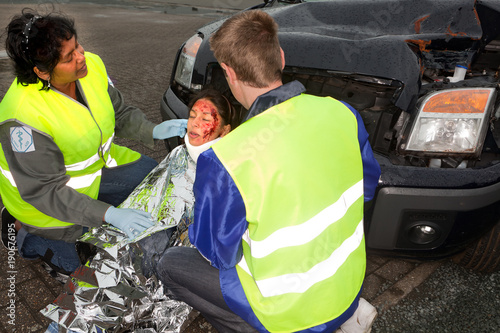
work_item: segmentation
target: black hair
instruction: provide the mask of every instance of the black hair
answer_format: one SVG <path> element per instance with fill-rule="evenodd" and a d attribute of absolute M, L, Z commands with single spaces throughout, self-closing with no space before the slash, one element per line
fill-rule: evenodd
<path fill-rule="evenodd" d="M 35 11 L 25 7 L 20 15 L 16 15 L 11 21 L 6 28 L 7 37 L 6 40 L 6 49 L 7 53 L 14 63 L 15 74 L 20 84 L 25 85 L 36 83 L 40 80 L 43 84 L 42 90 L 48 89 L 48 81 L 39 78 L 33 70 L 35 66 L 42 72 L 52 73 L 60 58 L 61 47 L 64 40 L 68 40 L 77 35 L 73 20 L 61 14 L 52 13 L 45 16 L 41 16 Z"/>
<path fill-rule="evenodd" d="M 212 88 L 205 88 L 193 96 L 188 106 L 189 111 L 196 102 L 201 99 L 208 99 L 213 103 L 222 119 L 224 125 L 230 125 L 232 130 L 241 124 L 242 118 L 242 114 L 238 110 L 241 108 L 237 108 L 230 102 L 230 98 L 225 95 L 219 91 Z"/>

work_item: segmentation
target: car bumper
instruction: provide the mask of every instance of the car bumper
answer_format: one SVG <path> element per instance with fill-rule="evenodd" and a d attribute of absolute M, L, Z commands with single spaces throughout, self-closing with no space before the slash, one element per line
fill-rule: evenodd
<path fill-rule="evenodd" d="M 407 175 L 409 179 L 405 182 L 399 177 L 390 177 L 395 169 L 382 167 L 382 176 L 392 180 L 381 182 L 369 213 L 364 216 L 367 221 L 366 243 L 369 250 L 381 252 L 388 252 L 405 257 L 425 257 L 436 258 L 449 256 L 460 251 L 496 224 L 500 215 L 500 182 L 496 180 L 500 172 L 500 165 L 481 170 L 462 170 L 464 176 L 457 176 L 456 169 L 440 170 L 425 168 Z M 439 173 L 438 177 L 423 179 L 425 174 L 434 173 Z M 440 182 L 452 187 L 434 188 Z M 415 178 L 419 180 L 420 187 L 415 187 Z M 423 230 L 426 230 L 432 234 L 418 234 Z M 486 178 L 490 183 L 484 183 Z"/>

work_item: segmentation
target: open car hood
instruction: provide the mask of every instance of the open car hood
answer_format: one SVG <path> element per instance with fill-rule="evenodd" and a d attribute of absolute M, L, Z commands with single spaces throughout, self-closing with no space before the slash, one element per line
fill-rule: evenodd
<path fill-rule="evenodd" d="M 492 38 L 497 34 L 497 27 L 490 22 L 485 22 L 479 17 L 492 18 L 482 13 L 488 12 L 487 7 L 479 8 L 474 0 L 424 1 L 363 1 L 341 0 L 340 1 L 310 2 L 295 6 L 287 6 L 269 10 L 280 26 L 280 40 L 285 51 L 287 67 L 307 63 L 308 67 L 361 74 L 398 80 L 403 83 L 404 88 L 395 105 L 404 110 L 408 110 L 419 90 L 421 74 L 424 68 L 453 69 L 456 64 L 469 66 L 477 52 Z M 302 38 L 300 43 L 294 42 L 293 34 L 305 34 L 308 38 Z"/>
<path fill-rule="evenodd" d="M 421 74 L 425 68 L 452 69 L 458 64 L 469 66 L 479 51 L 492 39 L 497 35 L 500 29 L 497 23 L 500 18 L 500 2 L 492 0 L 485 1 L 463 0 L 393 1 L 387 0 L 375 1 L 371 0 L 337 0 L 333 1 L 308 2 L 294 5 L 284 5 L 277 3 L 268 10 L 280 26 L 280 42 L 285 52 L 286 66 L 304 67 L 359 74 L 396 80 L 402 83 L 403 89 L 394 105 L 409 112 L 418 97 Z M 216 30 L 222 22 L 217 22 L 206 27 L 200 31 L 206 35 Z"/>

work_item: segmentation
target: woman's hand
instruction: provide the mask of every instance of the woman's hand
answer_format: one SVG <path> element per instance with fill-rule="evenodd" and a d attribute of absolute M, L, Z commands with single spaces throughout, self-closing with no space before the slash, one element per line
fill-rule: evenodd
<path fill-rule="evenodd" d="M 155 224 L 150 213 L 138 210 L 126 208 L 116 208 L 112 206 L 105 212 L 104 220 L 122 231 L 131 239 L 136 237 L 145 230 Z"/>
<path fill-rule="evenodd" d="M 187 121 L 186 119 L 175 119 L 171 120 L 167 120 L 155 126 L 153 130 L 153 139 L 166 139 L 177 136 L 184 137 L 185 133 L 186 133 Z"/>

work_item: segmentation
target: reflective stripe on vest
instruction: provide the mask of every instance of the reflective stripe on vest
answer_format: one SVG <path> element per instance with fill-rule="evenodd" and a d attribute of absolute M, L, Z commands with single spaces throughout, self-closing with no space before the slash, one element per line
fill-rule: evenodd
<path fill-rule="evenodd" d="M 93 164 L 101 160 L 101 156 L 98 152 L 88 159 L 81 162 L 75 163 L 70 165 L 66 165 L 65 167 L 67 171 L 80 171 L 84 170 Z M 108 141 L 101 146 L 102 155 L 106 156 L 109 154 L 110 148 L 114 138 L 114 134 Z M 109 167 L 116 166 L 116 162 L 110 155 L 106 164 Z M 109 165 L 113 163 L 115 165 Z"/>
<path fill-rule="evenodd" d="M 100 169 L 93 173 L 88 175 L 78 176 L 74 176 L 70 178 L 66 185 L 76 190 L 85 188 L 90 186 L 96 179 L 102 175 L 102 169 Z M 80 171 L 84 170 L 101 159 L 100 153 L 96 153 L 95 155 L 88 159 L 84 161 L 70 165 L 65 166 L 67 171 Z M 106 164 L 109 167 L 117 167 L 117 161 L 109 155 L 109 151 L 114 135 L 102 146 L 103 155 L 108 155 L 108 158 Z M 9 181 L 13 187 L 18 187 L 10 171 L 7 171 L 0 167 L 2 173 Z"/>
<path fill-rule="evenodd" d="M 265 239 L 260 241 L 251 240 L 248 234 L 248 229 L 243 238 L 251 248 L 252 257 L 261 258 L 266 256 L 281 248 L 305 244 L 315 238 L 329 226 L 336 222 L 346 214 L 351 205 L 355 203 L 363 194 L 363 183 L 361 180 L 345 192 L 342 195 L 335 203 L 325 209 L 309 220 L 299 225 L 287 227 L 278 230 Z"/>
<path fill-rule="evenodd" d="M 96 179 L 102 175 L 102 169 L 99 170 L 92 174 L 82 176 L 78 176 L 72 177 L 70 179 L 66 184 L 66 186 L 70 187 L 76 190 L 86 188 L 90 186 Z M 5 176 L 13 187 L 18 187 L 10 171 L 7 171 L 1 168 L 1 172 L 3 176 Z"/>
<path fill-rule="evenodd" d="M 245 204 L 248 226 L 242 240 L 243 257 L 235 268 L 248 301 L 257 317 L 267 330 L 274 332 L 288 332 L 306 329 L 335 319 L 349 307 L 359 292 L 363 281 L 366 262 L 363 228 L 363 195 L 362 164 L 357 132 L 357 122 L 355 116 L 345 105 L 331 98 L 323 98 L 303 94 L 275 106 L 246 122 L 211 147 L 234 181 Z"/>
<path fill-rule="evenodd" d="M 10 183 L 13 187 L 17 187 L 17 186 L 13 177 L 9 170 L 8 172 L 2 168 L 0 168 L 2 174 Z"/>
<path fill-rule="evenodd" d="M 336 272 L 338 268 L 342 266 L 350 255 L 359 247 L 363 239 L 363 221 L 360 221 L 353 235 L 346 239 L 339 248 L 336 249 L 328 259 L 316 265 L 308 271 L 303 273 L 292 273 L 261 280 L 256 280 L 255 283 L 264 297 L 269 297 L 291 293 L 302 293 L 306 291 L 315 284 L 333 276 Z M 243 256 L 238 266 L 244 270 L 247 274 L 252 275 Z"/>
<path fill-rule="evenodd" d="M 98 197 L 102 167 L 113 167 L 136 161 L 141 155 L 127 148 L 118 146 L 113 143 L 115 123 L 114 107 L 108 93 L 108 77 L 104 65 L 99 57 L 91 53 L 85 53 L 88 75 L 76 82 L 81 88 L 88 107 L 81 104 L 56 90 L 40 91 L 41 83 L 23 86 L 14 81 L 0 104 L 0 122 L 12 120 L 25 125 L 40 133 L 52 138 L 64 157 L 66 174 L 70 177 L 66 185 L 94 199 Z M 16 218 L 31 226 L 40 228 L 65 227 L 72 224 L 57 220 L 40 212 L 21 198 L 3 153 L 0 153 L 0 167 L 2 171 L 0 178 L 0 187 L 3 203 Z"/>
<path fill-rule="evenodd" d="M 83 176 L 71 177 L 69 181 L 66 184 L 66 186 L 70 187 L 76 190 L 85 188 L 89 187 L 89 184 L 92 184 L 96 179 L 102 175 L 102 169 L 99 169 L 99 170 L 92 174 L 85 175 Z"/>

